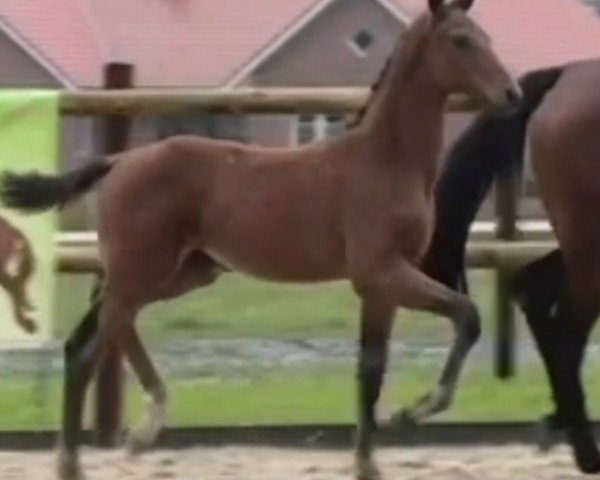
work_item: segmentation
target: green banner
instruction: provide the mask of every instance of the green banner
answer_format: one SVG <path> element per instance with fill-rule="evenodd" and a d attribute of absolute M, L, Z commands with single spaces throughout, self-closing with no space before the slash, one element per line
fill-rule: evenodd
<path fill-rule="evenodd" d="M 47 90 L 14 90 L 0 90 L 0 170 L 56 172 L 58 167 L 59 115 L 59 92 Z M 34 309 L 31 316 L 38 325 L 38 331 L 33 335 L 26 333 L 17 323 L 10 298 L 5 288 L 0 285 L 0 342 L 10 347 L 26 346 L 34 342 L 44 341 L 51 336 L 55 294 L 56 280 L 54 269 L 54 257 L 55 253 L 54 236 L 56 232 L 57 218 L 55 213 L 32 215 L 23 215 L 0 208 L 0 216 L 22 232 L 29 241 L 35 258 L 35 269 L 27 285 L 27 292 Z M 17 271 L 22 260 L 16 253 L 1 268 L 10 275 Z M 0 248 L 3 242 L 0 234 Z"/>

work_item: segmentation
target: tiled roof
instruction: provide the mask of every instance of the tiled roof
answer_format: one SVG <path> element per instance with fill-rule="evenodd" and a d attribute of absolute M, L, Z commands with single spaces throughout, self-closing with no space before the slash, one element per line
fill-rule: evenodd
<path fill-rule="evenodd" d="M 0 22 L 42 59 L 78 87 L 100 86 L 101 66 L 108 61 L 127 61 L 136 64 L 136 84 L 144 86 L 221 86 L 277 39 L 327 0 L 0 0 Z M 600 19 L 588 5 L 576 0 L 477 0 L 472 12 L 491 35 L 502 58 L 518 73 L 539 67 L 588 58 L 600 55 Z M 381 0 L 412 17 L 421 12 L 426 4 L 425 0 Z"/>

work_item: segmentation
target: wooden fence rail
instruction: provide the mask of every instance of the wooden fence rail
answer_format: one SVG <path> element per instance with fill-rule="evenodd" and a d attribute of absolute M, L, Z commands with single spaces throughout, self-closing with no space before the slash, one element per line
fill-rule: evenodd
<path fill-rule="evenodd" d="M 557 244 L 554 240 L 532 240 L 508 242 L 497 240 L 477 241 L 468 243 L 467 256 L 468 267 L 472 269 L 488 269 L 505 271 L 509 273 L 556 248 Z M 100 274 L 101 270 L 98 255 L 97 245 L 59 245 L 56 266 L 57 271 L 64 273 L 77 273 Z"/>
<path fill-rule="evenodd" d="M 201 113 L 228 113 L 237 114 L 262 113 L 266 114 L 331 113 L 343 114 L 357 111 L 366 101 L 369 95 L 369 88 L 342 88 L 245 88 L 225 90 L 221 89 L 161 89 L 139 88 L 128 90 L 92 90 L 62 91 L 60 101 L 61 114 L 66 115 L 99 115 L 116 114 L 129 115 L 155 113 L 167 114 L 196 112 Z M 475 100 L 461 96 L 451 97 L 446 109 L 455 112 L 469 112 L 477 108 L 478 104 Z"/>

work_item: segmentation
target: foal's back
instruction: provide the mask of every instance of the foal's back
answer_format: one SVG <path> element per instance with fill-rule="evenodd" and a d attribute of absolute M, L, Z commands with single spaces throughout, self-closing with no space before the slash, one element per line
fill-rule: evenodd
<path fill-rule="evenodd" d="M 335 139 L 294 149 L 265 148 L 233 142 L 186 136 L 178 137 L 127 152 L 117 157 L 114 170 L 100 187 L 100 234 L 104 244 L 119 245 L 119 238 L 148 238 L 168 229 L 175 245 L 185 242 L 187 248 L 202 250 L 224 265 L 255 276 L 282 281 L 306 281 L 344 277 L 344 252 L 340 198 L 345 170 L 342 164 L 352 161 L 351 134 L 349 139 L 339 141 Z"/>

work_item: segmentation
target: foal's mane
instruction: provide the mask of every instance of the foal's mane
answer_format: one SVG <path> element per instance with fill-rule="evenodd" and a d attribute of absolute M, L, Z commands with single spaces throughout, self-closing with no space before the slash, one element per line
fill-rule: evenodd
<path fill-rule="evenodd" d="M 428 31 L 430 15 L 424 15 L 417 19 L 404 31 L 400 35 L 398 44 L 388 56 L 375 82 L 371 84 L 370 91 L 370 95 L 368 99 L 355 116 L 347 125 L 348 128 L 354 128 L 360 125 L 370 108 L 375 97 L 387 79 L 397 59 L 402 60 L 406 58 L 414 60 L 418 49 L 422 46 L 425 33 Z M 408 69 L 414 68 L 413 62 L 409 62 L 404 67 Z"/>
<path fill-rule="evenodd" d="M 359 126 L 368 111 L 371 104 L 373 98 L 379 89 L 387 75 L 391 67 L 393 52 L 387 58 L 383 67 L 380 71 L 379 75 L 375 82 L 371 84 L 369 98 L 360 109 L 357 113 L 353 120 L 348 123 L 348 128 L 353 128 Z"/>

